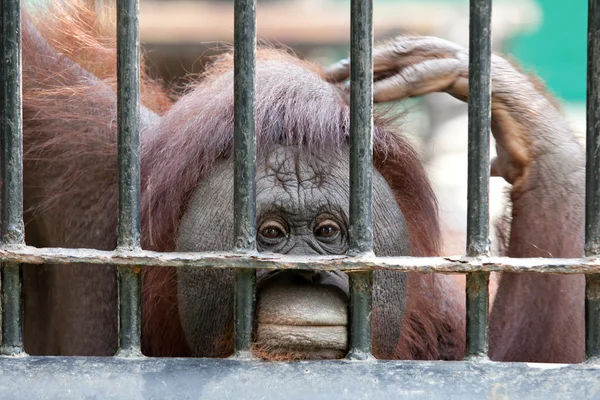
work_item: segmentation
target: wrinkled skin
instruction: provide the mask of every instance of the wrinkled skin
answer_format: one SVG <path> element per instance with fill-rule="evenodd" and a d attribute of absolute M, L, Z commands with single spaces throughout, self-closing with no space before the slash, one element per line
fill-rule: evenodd
<path fill-rule="evenodd" d="M 116 206 L 115 96 L 110 86 L 53 49 L 25 23 L 24 30 L 25 201 L 28 245 L 109 249 L 115 245 Z M 499 151 L 492 171 L 511 183 L 512 216 L 506 255 L 513 257 L 577 257 L 583 254 L 584 154 L 559 112 L 538 86 L 502 58 L 493 57 L 492 129 Z M 260 150 L 257 166 L 257 241 L 259 251 L 299 255 L 344 254 L 348 248 L 348 151 L 346 143 L 332 151 L 306 153 L 297 146 L 274 143 Z M 116 285 L 113 267 L 50 266 L 43 268 L 25 267 L 25 347 L 31 354 L 112 355 L 116 348 Z M 583 360 L 583 276 L 503 273 L 490 319 L 490 352 L 492 359 L 513 361 L 577 362 Z M 271 359 L 294 358 L 334 358 L 344 356 L 346 343 L 348 277 L 341 273 L 259 272 L 255 351 L 259 356 Z M 464 296 L 448 277 L 378 271 L 375 275 L 373 322 L 373 349 L 380 358 L 461 358 L 465 332 L 457 333 L 453 326 L 464 326 Z M 442 91 L 464 100 L 468 93 L 466 49 L 436 38 L 402 37 L 375 49 L 375 101 L 387 101 Z M 175 297 L 162 293 L 153 300 L 166 296 L 169 312 L 176 311 L 178 319 L 153 321 L 160 329 L 180 324 L 187 352 L 165 351 L 148 355 L 228 356 L 232 350 L 233 272 L 179 270 L 176 275 Z M 190 194 L 174 235 L 175 251 L 229 250 L 233 248 L 233 194 L 232 163 L 228 157 L 220 157 Z M 382 170 L 373 169 L 374 252 L 379 256 L 408 255 L 411 237 L 406 226 L 417 205 L 403 213 Z M 305 87 L 318 100 L 334 93 L 335 104 L 338 91 L 298 61 L 280 60 L 259 65 L 257 80 L 275 81 L 285 76 L 280 85 L 294 93 Z M 161 122 L 170 115 L 142 107 L 142 150 L 160 134 Z M 189 104 L 187 95 L 178 101 L 187 114 L 169 127 L 180 127 L 208 104 Z M 327 71 L 328 80 L 340 82 L 348 77 L 348 62 L 341 62 Z M 215 80 L 211 101 L 220 101 L 229 94 L 230 82 L 219 92 L 220 80 Z M 144 201 L 158 193 L 150 176 L 143 179 Z M 182 156 L 195 151 L 192 139 L 177 149 Z M 232 118 L 223 110 L 210 121 Z M 163 335 L 157 341 L 177 341 L 176 336 Z M 89 33 L 82 29 L 66 38 L 77 38 Z M 303 101 L 286 93 L 288 104 Z M 161 148 L 151 156 L 168 158 Z M 420 351 L 435 342 L 435 352 Z M 144 291 L 158 290 L 156 286 L 146 285 Z M 159 331 L 144 330 L 144 338 Z M 62 24 L 79 19 L 61 18 Z M 47 41 L 61 46 L 63 40 Z M 231 79 L 231 72 L 220 77 Z"/>
<path fill-rule="evenodd" d="M 349 153 L 330 154 L 325 158 L 308 155 L 288 146 L 275 149 L 259 160 L 257 171 L 257 246 L 259 251 L 296 255 L 341 255 L 348 251 Z M 347 303 L 348 283 L 346 274 L 332 272 L 269 273 L 258 271 L 257 347 L 275 348 L 284 353 L 295 352 L 299 356 L 311 358 L 341 357 L 346 349 Z M 181 315 L 186 336 L 195 354 L 212 355 L 226 354 L 231 349 L 219 348 L 211 338 L 224 337 L 233 317 L 233 272 L 178 270 L 178 285 Z M 182 220 L 177 247 L 178 251 L 224 251 L 233 249 L 233 167 L 231 161 L 223 161 L 206 181 L 198 187 Z M 404 219 L 396 202 L 388 200 L 393 196 L 384 179 L 375 170 L 373 187 L 374 253 L 381 256 L 408 255 L 408 239 Z M 398 342 L 406 294 L 406 274 L 389 271 L 376 271 L 373 296 L 378 315 L 385 315 L 386 325 L 374 329 L 374 346 L 380 349 Z M 218 290 L 213 287 L 217 281 L 220 286 Z"/>

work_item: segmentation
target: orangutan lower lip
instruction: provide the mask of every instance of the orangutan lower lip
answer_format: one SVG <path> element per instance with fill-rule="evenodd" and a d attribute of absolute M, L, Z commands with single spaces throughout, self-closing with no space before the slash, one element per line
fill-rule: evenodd
<path fill-rule="evenodd" d="M 343 351 L 347 350 L 347 326 L 343 325 L 292 325 L 270 324 L 258 324 L 257 329 L 257 344 L 263 347 L 276 349 L 279 348 L 291 348 L 300 350 L 305 349 L 327 349 Z"/>
<path fill-rule="evenodd" d="M 344 357 L 347 347 L 348 304 L 347 295 L 339 286 L 327 284 L 298 283 L 294 274 L 279 274 L 261 291 L 257 304 L 255 354 L 270 360 L 313 359 L 332 359 Z"/>

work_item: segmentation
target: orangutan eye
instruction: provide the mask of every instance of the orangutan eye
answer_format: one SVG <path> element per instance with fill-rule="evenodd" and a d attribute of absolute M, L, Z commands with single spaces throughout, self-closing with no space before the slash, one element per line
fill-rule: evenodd
<path fill-rule="evenodd" d="M 331 220 L 326 220 L 318 223 L 314 230 L 314 235 L 319 239 L 323 239 L 327 240 L 336 237 L 340 230 L 339 225 L 335 222 Z"/>
<path fill-rule="evenodd" d="M 280 222 L 276 221 L 267 221 L 260 226 L 259 231 L 260 235 L 264 238 L 273 240 L 274 239 L 278 239 L 282 238 L 286 236 L 286 230 L 284 226 Z"/>

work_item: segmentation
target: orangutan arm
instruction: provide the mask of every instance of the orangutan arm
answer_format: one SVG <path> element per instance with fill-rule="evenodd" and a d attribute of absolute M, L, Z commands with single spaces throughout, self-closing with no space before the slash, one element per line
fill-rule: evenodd
<path fill-rule="evenodd" d="M 501 176 L 511 184 L 512 217 L 508 247 L 505 255 L 512 257 L 578 257 L 583 255 L 585 160 L 584 151 L 554 104 L 538 84 L 501 57 L 494 55 L 492 59 L 492 131 L 495 137 L 498 156 L 492 163 L 492 174 Z M 556 360 L 577 362 L 583 358 L 583 276 L 572 276 L 517 274 L 504 273 L 502 278 L 491 316 L 490 354 L 493 359 L 540 361 L 552 362 Z M 395 100 L 437 92 L 445 92 L 465 101 L 468 95 L 468 50 L 460 46 L 438 38 L 406 36 L 379 46 L 374 51 L 374 102 Z M 331 81 L 343 81 L 348 77 L 349 63 L 346 59 L 328 69 L 326 73 Z"/>

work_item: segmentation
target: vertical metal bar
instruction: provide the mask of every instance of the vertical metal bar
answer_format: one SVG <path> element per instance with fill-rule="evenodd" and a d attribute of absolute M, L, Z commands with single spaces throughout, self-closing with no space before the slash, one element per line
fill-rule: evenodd
<path fill-rule="evenodd" d="M 22 273 L 21 266 L 17 264 L 4 264 L 2 270 L 2 345 L 1 354 L 8 355 L 23 354 L 23 314 L 22 291 Z"/>
<path fill-rule="evenodd" d="M 118 267 L 118 274 L 119 317 L 119 347 L 116 355 L 119 357 L 138 357 L 142 355 L 141 350 L 141 284 L 141 267 Z"/>
<path fill-rule="evenodd" d="M 470 0 L 469 61 L 468 126 L 468 210 L 467 233 L 467 254 L 473 257 L 488 255 L 490 245 L 489 236 L 489 139 L 491 124 L 491 0 Z M 489 272 L 468 273 L 466 298 L 467 312 L 467 339 L 466 356 L 486 356 L 488 349 L 488 290 Z"/>
<path fill-rule="evenodd" d="M 600 256 L 600 103 L 600 10 L 597 0 L 589 0 L 588 7 L 588 48 L 587 71 L 587 145 L 586 150 L 587 154 L 586 171 L 586 214 L 585 247 L 586 256 Z M 585 303 L 586 323 L 586 354 L 589 359 L 600 357 L 600 274 L 586 275 L 586 299 Z"/>
<path fill-rule="evenodd" d="M 466 357 L 487 357 L 488 347 L 488 335 L 489 289 L 489 272 L 478 272 L 476 273 L 467 273 L 466 283 L 467 330 Z"/>
<path fill-rule="evenodd" d="M 251 252 L 256 250 L 256 209 L 255 200 L 256 148 L 254 106 L 255 83 L 256 33 L 256 0 L 236 0 L 234 14 L 234 93 L 235 98 L 234 145 L 234 205 L 235 213 L 234 222 L 235 246 L 237 250 Z M 236 271 L 235 304 L 234 328 L 235 332 L 235 352 L 237 357 L 249 357 L 254 318 L 256 277 L 254 269 Z"/>
<path fill-rule="evenodd" d="M 137 0 L 117 0 L 117 90 L 118 98 L 117 117 L 118 125 L 119 199 L 118 230 L 117 247 L 122 250 L 132 250 L 140 247 L 140 171 L 139 148 L 140 102 L 140 55 L 138 11 L 139 5 Z M 118 267 L 119 301 L 119 356 L 141 356 L 140 343 L 141 333 L 140 322 L 141 318 L 140 293 L 140 268 Z"/>
<path fill-rule="evenodd" d="M 2 208 L 3 230 L 3 244 L 24 244 L 22 172 L 22 96 L 20 15 L 19 0 L 13 0 L 3 1 L 2 7 L 3 15 L 3 104 L 4 108 L 3 113 L 3 197 Z"/>
<path fill-rule="evenodd" d="M 1 2 L 2 12 L 2 75 L 0 79 L 2 83 L 2 180 L 2 241 L 5 246 L 19 246 L 24 244 L 22 172 L 22 107 L 21 44 L 21 20 L 19 0 L 5 0 Z M 22 272 L 19 264 L 4 264 L 2 270 L 2 355 L 18 354 L 23 352 L 23 315 L 22 292 Z"/>
<path fill-rule="evenodd" d="M 351 0 L 351 74 L 350 165 L 350 254 L 355 255 L 372 253 L 372 162 L 373 152 L 372 81 L 373 77 L 372 64 L 373 31 L 372 20 L 372 0 Z M 350 287 L 350 326 L 349 339 L 350 349 L 348 357 L 354 359 L 364 359 L 371 358 L 371 320 L 373 271 L 349 273 Z"/>
<path fill-rule="evenodd" d="M 140 111 L 139 107 L 140 97 L 140 62 L 138 0 L 119 0 L 117 4 L 118 9 L 117 32 L 117 49 L 118 53 L 117 64 L 118 94 L 118 124 L 119 130 L 118 145 L 119 167 L 119 203 L 118 248 L 140 248 L 140 181 L 139 138 Z"/>

